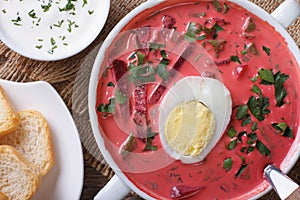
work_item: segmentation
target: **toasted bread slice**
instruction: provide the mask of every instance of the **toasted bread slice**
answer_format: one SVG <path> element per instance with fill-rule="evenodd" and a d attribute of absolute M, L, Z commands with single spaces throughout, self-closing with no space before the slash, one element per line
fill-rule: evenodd
<path fill-rule="evenodd" d="M 7 195 L 3 193 L 0 191 L 0 200 L 8 200 L 8 199 Z"/>
<path fill-rule="evenodd" d="M 25 200 L 30 199 L 36 192 L 40 182 L 39 176 L 35 173 L 33 164 L 31 163 L 14 148 L 8 145 L 0 145 L 0 167 L 1 171 L 0 182 L 0 190 L 11 200 L 21 200 L 19 199 Z"/>
<path fill-rule="evenodd" d="M 9 101 L 3 88 L 0 85 L 0 138 L 4 136 L 17 129 L 18 125 L 18 119 L 16 114 L 12 106 Z"/>
<path fill-rule="evenodd" d="M 48 173 L 53 166 L 55 161 L 54 158 L 54 153 L 52 140 L 47 121 L 41 113 L 37 111 L 31 110 L 25 110 L 17 113 L 18 119 L 19 117 L 20 126 L 17 130 L 10 134 L 1 138 L 0 139 L 0 145 L 11 145 L 17 150 L 26 158 L 36 166 L 37 173 L 42 176 Z"/>

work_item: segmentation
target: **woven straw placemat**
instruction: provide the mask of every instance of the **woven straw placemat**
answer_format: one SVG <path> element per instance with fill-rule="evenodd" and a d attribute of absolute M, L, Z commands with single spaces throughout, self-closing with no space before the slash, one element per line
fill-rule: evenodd
<path fill-rule="evenodd" d="M 112 0 L 109 16 L 105 26 L 100 34 L 92 44 L 80 53 L 70 58 L 54 62 L 45 62 L 32 60 L 24 57 L 12 51 L 0 41 L 0 78 L 14 81 L 25 82 L 36 81 L 41 80 L 49 82 L 58 92 L 66 103 L 72 114 L 79 131 L 84 151 L 84 159 L 94 168 L 105 176 L 111 177 L 114 174 L 103 158 L 98 148 L 93 136 L 89 121 L 87 104 L 87 100 L 89 76 L 97 53 L 101 45 L 105 38 L 111 30 L 126 14 L 146 0 Z M 270 13 L 284 0 L 250 0 Z M 300 17 L 287 30 L 300 48 Z M 289 174 L 295 180 L 300 184 L 300 173 L 298 173 L 300 168 L 300 160 Z M 272 191 L 261 199 L 278 199 Z"/>

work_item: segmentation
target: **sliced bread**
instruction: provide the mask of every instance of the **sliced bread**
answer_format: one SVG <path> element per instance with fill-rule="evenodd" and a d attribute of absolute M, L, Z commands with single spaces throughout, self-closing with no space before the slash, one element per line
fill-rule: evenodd
<path fill-rule="evenodd" d="M 11 145 L 17 150 L 26 158 L 35 165 L 36 169 L 36 173 L 42 176 L 48 173 L 53 166 L 55 161 L 54 158 L 54 152 L 52 140 L 48 124 L 46 120 L 43 115 L 39 112 L 34 110 L 25 110 L 17 113 L 20 124 L 18 129 L 12 133 L 1 138 L 0 139 L 0 145 Z"/>
<path fill-rule="evenodd" d="M 18 125 L 18 119 L 14 110 L 8 99 L 8 98 L 3 88 L 0 85 L 0 138 L 4 136 L 17 129 Z"/>
<path fill-rule="evenodd" d="M 8 199 L 7 195 L 3 193 L 0 191 L 0 200 L 8 200 Z"/>
<path fill-rule="evenodd" d="M 35 173 L 33 165 L 23 156 L 14 148 L 8 145 L 0 145 L 0 191 L 4 193 L 10 200 L 25 200 L 29 199 L 34 195 L 37 190 L 40 180 L 39 176 Z"/>

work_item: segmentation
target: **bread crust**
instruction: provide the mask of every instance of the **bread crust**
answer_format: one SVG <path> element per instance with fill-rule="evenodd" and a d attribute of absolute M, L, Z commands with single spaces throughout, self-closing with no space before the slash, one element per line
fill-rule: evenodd
<path fill-rule="evenodd" d="M 0 138 L 14 131 L 18 128 L 19 122 L 18 118 L 15 111 L 8 98 L 4 90 L 0 84 L 0 106 L 2 114 L 1 112 L 0 115 Z"/>
<path fill-rule="evenodd" d="M 8 200 L 8 199 L 7 195 L 3 193 L 0 191 L 0 200 Z"/>
<path fill-rule="evenodd" d="M 9 199 L 14 200 L 22 199 L 27 200 L 33 197 L 37 190 L 40 183 L 40 177 L 34 171 L 34 165 L 30 162 L 14 148 L 9 145 L 0 145 L 0 165 L 2 168 L 4 175 L 0 177 L 0 190 L 7 195 Z M 18 175 L 26 175 L 21 177 L 16 177 L 16 173 L 20 173 Z"/>
<path fill-rule="evenodd" d="M 12 133 L 4 137 L 0 138 L 0 145 L 3 144 L 10 145 L 15 148 L 31 162 L 35 165 L 36 169 L 36 173 L 42 176 L 46 175 L 51 169 L 54 165 L 55 161 L 54 150 L 52 139 L 49 126 L 46 120 L 42 114 L 38 111 L 34 110 L 24 110 L 17 113 L 20 124 L 18 129 Z"/>

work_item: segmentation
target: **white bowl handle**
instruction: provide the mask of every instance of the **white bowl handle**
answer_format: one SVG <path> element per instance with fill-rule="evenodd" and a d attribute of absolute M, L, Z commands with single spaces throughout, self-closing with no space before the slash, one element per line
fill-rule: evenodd
<path fill-rule="evenodd" d="M 98 193 L 94 198 L 94 200 L 108 200 L 106 199 L 113 200 L 120 200 L 130 192 L 130 190 L 122 180 L 116 175 L 114 175 L 109 181 Z"/>
<path fill-rule="evenodd" d="M 274 10 L 271 14 L 284 28 L 286 28 L 292 24 L 300 15 L 300 0 L 285 0 L 280 6 Z"/>

